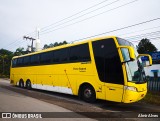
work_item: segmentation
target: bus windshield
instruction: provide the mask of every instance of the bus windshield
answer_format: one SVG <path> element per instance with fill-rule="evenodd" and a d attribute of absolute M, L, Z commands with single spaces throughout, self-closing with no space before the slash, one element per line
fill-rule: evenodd
<path fill-rule="evenodd" d="M 144 68 L 142 64 L 142 62 L 140 58 L 138 59 L 133 60 L 135 61 L 130 61 L 125 63 L 127 73 L 128 81 L 138 83 L 144 83 L 146 82 L 146 78 Z M 127 45 L 125 46 L 130 46 L 134 47 L 134 45 L 130 42 L 120 38 L 117 38 L 119 45 L 123 45 L 123 46 Z M 134 48 L 136 56 L 137 58 L 138 54 L 138 53 L 136 49 Z M 122 53 L 124 54 L 123 51 Z"/>

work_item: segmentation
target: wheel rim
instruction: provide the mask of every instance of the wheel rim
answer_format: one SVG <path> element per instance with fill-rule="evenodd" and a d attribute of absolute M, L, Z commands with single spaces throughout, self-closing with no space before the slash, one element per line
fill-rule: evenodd
<path fill-rule="evenodd" d="M 91 90 L 87 88 L 87 89 L 84 90 L 84 95 L 86 98 L 90 98 L 92 95 L 92 91 Z"/>
<path fill-rule="evenodd" d="M 27 89 L 31 89 L 31 82 L 29 81 L 27 81 L 26 86 Z"/>
<path fill-rule="evenodd" d="M 21 81 L 20 83 L 20 87 L 23 87 L 23 85 Z"/>
<path fill-rule="evenodd" d="M 20 84 L 19 83 L 20 87 L 23 87 L 23 82 L 22 81 L 19 82 Z"/>
<path fill-rule="evenodd" d="M 30 83 L 28 81 L 28 87 L 30 87 Z"/>
<path fill-rule="evenodd" d="M 28 82 L 27 85 L 27 87 L 30 87 L 30 82 Z"/>

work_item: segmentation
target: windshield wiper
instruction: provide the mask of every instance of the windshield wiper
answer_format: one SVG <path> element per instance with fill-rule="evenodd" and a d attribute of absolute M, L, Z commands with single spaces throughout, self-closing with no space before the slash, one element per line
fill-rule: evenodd
<path fill-rule="evenodd" d="M 145 81 L 137 81 L 139 82 L 135 82 L 135 84 L 142 84 L 147 82 Z"/>

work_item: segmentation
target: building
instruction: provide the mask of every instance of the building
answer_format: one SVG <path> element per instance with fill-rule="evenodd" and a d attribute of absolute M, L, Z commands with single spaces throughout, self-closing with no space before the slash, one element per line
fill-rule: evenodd
<path fill-rule="evenodd" d="M 158 78 L 160 78 L 160 51 L 158 52 L 151 52 L 147 54 L 151 55 L 153 63 L 153 64 L 154 65 L 150 66 L 144 68 L 145 70 L 146 76 Z M 143 63 L 146 64 L 148 60 L 148 58 L 147 57 L 143 57 L 141 58 Z"/>
<path fill-rule="evenodd" d="M 159 93 L 160 89 L 160 50 L 159 52 L 155 52 L 147 53 L 152 56 L 153 65 L 152 66 L 144 67 L 147 78 L 148 84 L 148 90 L 151 91 L 158 91 Z M 148 60 L 148 58 L 144 57 L 141 58 L 143 63 L 146 64 Z"/>

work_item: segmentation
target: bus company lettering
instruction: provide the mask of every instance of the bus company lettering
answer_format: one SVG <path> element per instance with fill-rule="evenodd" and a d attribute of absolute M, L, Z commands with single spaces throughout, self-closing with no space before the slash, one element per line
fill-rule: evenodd
<path fill-rule="evenodd" d="M 86 68 L 80 68 L 82 67 L 76 68 L 74 66 L 73 70 L 79 70 L 79 72 L 86 72 Z"/>

